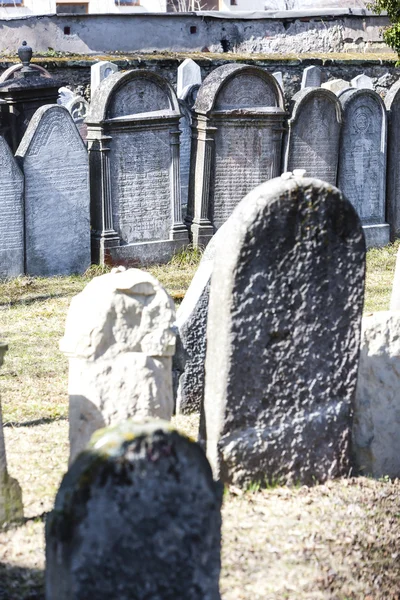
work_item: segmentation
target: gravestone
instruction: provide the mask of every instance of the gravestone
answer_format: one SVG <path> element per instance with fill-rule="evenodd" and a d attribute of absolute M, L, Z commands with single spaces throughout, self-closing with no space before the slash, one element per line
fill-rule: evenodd
<path fill-rule="evenodd" d="M 156 279 L 147 273 L 136 269 L 125 270 L 120 268 L 109 274 L 94 278 L 81 293 L 73 298 L 68 314 L 64 339 L 60 343 L 60 348 L 69 358 L 69 391 L 70 462 L 84 448 L 95 430 L 132 417 L 152 417 L 168 419 L 172 417 L 174 405 L 172 389 L 172 358 L 175 348 L 175 333 L 173 326 L 175 316 L 174 303 Z"/>
<path fill-rule="evenodd" d="M 255 482 L 289 481 L 308 484 L 348 474 L 350 465 L 350 439 L 352 404 L 356 385 L 365 272 L 365 246 L 362 228 L 355 210 L 337 188 L 319 180 L 285 175 L 267 183 L 252 192 L 233 214 L 223 245 L 217 249 L 211 281 L 207 333 L 206 375 L 204 409 L 207 453 L 216 477 L 242 487 Z"/>
<path fill-rule="evenodd" d="M 194 245 L 206 245 L 216 230 L 225 222 L 244 195 L 259 184 L 278 175 L 280 168 L 284 113 L 284 102 L 282 90 L 273 76 L 258 67 L 235 64 L 228 64 L 217 68 L 205 79 L 199 90 L 194 108 L 190 183 L 188 209 L 186 223 L 190 229 Z"/>
<path fill-rule="evenodd" d="M 89 110 L 89 103 L 81 96 L 75 95 L 66 102 L 65 106 L 70 113 L 79 132 L 81 137 L 85 144 L 87 140 L 87 126 L 85 120 Z"/>
<path fill-rule="evenodd" d="M 309 176 L 318 178 L 331 184 L 336 185 L 339 151 L 340 132 L 342 124 L 342 113 L 340 103 L 335 94 L 324 89 L 318 88 L 307 88 L 297 93 L 293 98 L 294 104 L 291 118 L 288 123 L 288 132 L 286 138 L 284 157 L 284 171 L 291 171 L 304 168 Z"/>
<path fill-rule="evenodd" d="M 23 509 L 21 488 L 16 480 L 9 476 L 7 469 L 7 465 L 5 444 L 2 420 L 1 401 L 0 402 L 0 526 L 7 522 L 23 517 Z M 8 349 L 8 345 L 0 342 L 0 368 L 3 363 L 5 354 Z"/>
<path fill-rule="evenodd" d="M 388 118 L 387 162 L 387 173 L 386 216 L 391 232 L 391 240 L 393 241 L 400 236 L 400 157 L 398 133 L 400 129 L 400 81 L 393 85 L 386 96 L 385 102 Z"/>
<path fill-rule="evenodd" d="M 118 66 L 112 62 L 106 61 L 99 61 L 91 66 L 91 97 L 92 97 L 102 81 L 114 73 L 118 71 Z"/>
<path fill-rule="evenodd" d="M 381 311 L 363 317 L 363 326 L 357 388 L 354 407 L 353 448 L 358 469 L 364 475 L 369 475 L 378 478 L 386 476 L 393 478 L 400 477 L 400 369 L 400 311 Z"/>
<path fill-rule="evenodd" d="M 367 247 L 387 245 L 390 238 L 390 226 L 385 222 L 386 196 L 386 156 L 387 118 L 384 103 L 375 91 L 363 89 L 359 90 L 349 89 L 340 96 L 344 117 L 344 124 L 342 130 L 339 156 L 338 187 L 353 205 L 356 209 L 361 219 L 366 237 Z"/>
<path fill-rule="evenodd" d="M 350 87 L 350 83 L 342 79 L 335 79 L 324 83 L 321 86 L 322 88 L 330 91 L 336 94 L 338 94 L 344 90 L 348 89 Z"/>
<path fill-rule="evenodd" d="M 0 278 L 16 277 L 24 273 L 24 215 L 23 200 L 24 178 L 10 149 L 4 138 L 0 136 L 0 205 L 1 209 L 0 224 Z"/>
<path fill-rule="evenodd" d="M 75 273 L 82 273 L 90 266 L 90 226 L 89 203 L 88 159 L 86 149 L 72 118 L 65 107 L 57 105 L 49 105 L 39 108 L 32 119 L 17 151 L 16 155 L 20 162 L 25 178 L 25 236 L 26 274 L 37 276 L 68 275 Z"/>
<path fill-rule="evenodd" d="M 278 83 L 282 90 L 283 91 L 284 89 L 283 76 L 282 72 L 278 71 L 273 73 L 273 76 Z"/>
<path fill-rule="evenodd" d="M 201 85 L 202 79 L 200 66 L 191 59 L 185 59 L 178 68 L 177 75 L 177 93 L 178 97 L 182 97 L 183 92 L 188 86 L 197 85 Z"/>
<path fill-rule="evenodd" d="M 317 87 L 318 89 L 321 85 L 322 72 L 320 68 L 315 66 L 310 66 L 305 68 L 303 72 L 301 85 L 301 89 L 312 88 Z"/>
<path fill-rule="evenodd" d="M 86 123 L 88 127 L 88 144 L 91 180 L 92 232 L 92 258 L 96 261 L 130 265 L 167 262 L 177 250 L 188 243 L 188 232 L 182 221 L 180 189 L 179 146 L 179 122 L 181 115 L 176 94 L 167 81 L 153 72 L 144 70 L 136 70 L 111 75 L 101 83 L 92 100 Z"/>
<path fill-rule="evenodd" d="M 182 116 L 180 120 L 180 159 L 181 191 L 182 213 L 183 218 L 186 217 L 188 200 L 191 148 L 192 137 L 191 133 L 192 127 L 193 108 L 200 85 L 197 84 L 185 87 L 179 99 L 179 103 Z"/>
<path fill-rule="evenodd" d="M 46 521 L 46 596 L 48 600 L 126 599 L 145 600 L 220 600 L 219 585 L 220 566 L 222 486 L 213 480 L 210 466 L 201 448 L 187 437 L 180 434 L 163 421 L 152 421 L 142 424 L 128 421 L 117 427 L 104 430 L 95 435 L 86 451 L 80 455 L 64 477 L 56 497 L 54 509 Z"/>
<path fill-rule="evenodd" d="M 351 80 L 351 86 L 358 89 L 368 89 L 373 90 L 374 88 L 372 79 L 364 74 L 360 74 Z"/>
<path fill-rule="evenodd" d="M 398 251 L 397 250 L 396 261 L 395 272 L 393 281 L 391 297 L 390 306 L 390 311 L 395 311 L 400 310 L 400 247 Z"/>

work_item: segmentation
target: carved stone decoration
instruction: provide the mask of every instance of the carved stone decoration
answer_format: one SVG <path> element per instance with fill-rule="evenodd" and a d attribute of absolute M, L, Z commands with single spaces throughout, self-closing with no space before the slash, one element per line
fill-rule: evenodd
<path fill-rule="evenodd" d="M 87 126 L 85 122 L 86 117 L 88 113 L 90 106 L 86 99 L 81 96 L 75 95 L 64 105 L 70 113 L 79 132 L 86 145 L 87 139 Z"/>
<path fill-rule="evenodd" d="M 340 102 L 334 93 L 321 88 L 306 88 L 296 94 L 293 98 L 294 104 L 291 118 L 288 123 L 288 133 L 286 139 L 283 171 L 293 171 L 297 169 L 304 169 L 310 177 L 315 177 L 332 184 L 336 185 L 339 151 L 340 132 L 342 123 L 342 112 Z"/>
<path fill-rule="evenodd" d="M 194 245 L 205 245 L 220 226 L 225 222 L 241 199 L 252 189 L 263 182 L 279 175 L 280 168 L 283 121 L 285 115 L 283 93 L 278 83 L 272 75 L 257 67 L 245 65 L 227 64 L 216 69 L 205 79 L 199 90 L 194 107 L 189 198 L 186 222 L 191 230 Z"/>
<path fill-rule="evenodd" d="M 344 124 L 342 130 L 339 156 L 338 187 L 351 202 L 356 209 L 361 219 L 366 239 L 367 247 L 386 245 L 389 241 L 390 235 L 390 226 L 385 222 L 386 206 L 386 160 L 387 118 L 385 106 L 379 95 L 371 89 L 351 89 L 342 92 L 339 99 L 342 105 L 344 116 Z"/>
<path fill-rule="evenodd" d="M 173 89 L 167 81 L 153 72 L 144 70 L 135 70 L 111 75 L 101 83 L 93 98 L 87 120 L 91 186 L 92 240 L 92 256 L 95 261 L 129 265 L 138 263 L 165 262 L 182 246 L 188 243 L 188 232 L 182 221 L 181 210 L 179 144 L 179 121 L 181 116 L 178 100 Z"/>
<path fill-rule="evenodd" d="M 191 141 L 192 124 L 193 116 L 193 107 L 196 99 L 200 84 L 194 84 L 185 87 L 182 93 L 179 97 L 179 103 L 182 115 L 180 122 L 180 163 L 181 185 L 181 191 L 182 213 L 185 218 L 187 210 L 190 175 Z"/>
<path fill-rule="evenodd" d="M 25 232 L 26 272 L 31 275 L 42 276 L 65 275 L 84 272 L 90 264 L 90 231 L 88 162 L 87 151 L 71 116 L 65 107 L 57 105 L 50 105 L 39 108 L 32 119 L 17 151 L 17 155 L 25 176 Z"/>

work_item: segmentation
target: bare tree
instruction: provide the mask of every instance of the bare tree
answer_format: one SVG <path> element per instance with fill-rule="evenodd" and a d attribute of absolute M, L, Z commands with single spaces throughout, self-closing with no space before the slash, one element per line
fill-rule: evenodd
<path fill-rule="evenodd" d="M 298 6 L 298 1 L 296 0 L 267 0 L 264 7 L 265 10 L 292 10 L 297 8 Z"/>
<path fill-rule="evenodd" d="M 190 12 L 199 11 L 205 8 L 203 4 L 202 4 L 201 0 L 171 0 L 170 3 L 173 12 Z"/>

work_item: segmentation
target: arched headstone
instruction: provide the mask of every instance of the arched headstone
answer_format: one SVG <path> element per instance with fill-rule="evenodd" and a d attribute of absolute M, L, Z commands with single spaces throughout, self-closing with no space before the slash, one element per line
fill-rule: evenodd
<path fill-rule="evenodd" d="M 47 105 L 38 109 L 32 119 L 17 151 L 16 155 L 20 161 L 25 178 L 25 232 L 26 272 L 31 275 L 41 276 L 64 275 L 84 272 L 90 264 L 90 228 L 88 162 L 87 151 L 69 112 L 65 107 L 57 105 Z"/>
<path fill-rule="evenodd" d="M 309 176 L 318 178 L 331 184 L 336 185 L 337 172 L 339 156 L 339 144 L 342 121 L 342 113 L 340 103 L 334 93 L 321 88 L 306 88 L 295 95 L 293 99 L 294 103 L 291 119 L 288 124 L 288 132 L 286 140 L 284 164 L 284 171 L 292 171 L 296 169 L 304 169 Z"/>
<path fill-rule="evenodd" d="M 166 80 L 151 71 L 137 70 L 124 73 L 115 73 L 102 82 L 93 97 L 87 119 L 91 185 L 92 223 L 92 248 L 94 261 L 120 263 L 166 262 L 177 249 L 188 242 L 188 232 L 182 221 L 181 210 L 179 156 L 179 122 L 181 115 L 177 98 L 173 89 Z"/>
<path fill-rule="evenodd" d="M 90 105 L 82 96 L 75 95 L 66 102 L 65 106 L 70 113 L 77 127 L 82 139 L 86 145 L 87 137 L 87 126 L 85 122 L 86 117 L 88 113 Z"/>
<path fill-rule="evenodd" d="M 0 136 L 0 278 L 15 277 L 24 274 L 24 215 L 23 200 L 24 178 L 10 149 L 4 138 Z"/>
<path fill-rule="evenodd" d="M 319 180 L 284 175 L 255 189 L 236 209 L 229 224 L 223 246 L 218 246 L 211 279 L 207 334 L 205 399 L 204 403 L 207 453 L 216 475 L 226 482 L 247 486 L 250 482 L 286 481 L 310 483 L 348 474 L 350 466 L 350 441 L 352 402 L 356 387 L 365 273 L 365 243 L 360 221 L 354 209 L 337 188 Z"/>
<path fill-rule="evenodd" d="M 386 161 L 387 117 L 384 103 L 378 94 L 372 90 L 362 89 L 350 89 L 343 92 L 340 96 L 344 117 L 344 124 L 342 130 L 339 156 L 338 187 L 351 202 L 356 209 L 361 219 L 366 237 L 367 247 L 376 246 L 382 246 L 388 243 L 390 238 L 390 226 L 385 222 L 386 202 Z"/>
<path fill-rule="evenodd" d="M 191 171 L 187 222 L 191 229 L 194 245 L 206 244 L 216 230 L 224 223 L 243 196 L 256 186 L 278 175 L 280 168 L 284 112 L 284 102 L 282 90 L 272 75 L 257 67 L 245 65 L 227 64 L 216 69 L 205 79 L 199 90 L 194 108 Z"/>
<path fill-rule="evenodd" d="M 387 220 L 391 230 L 391 239 L 393 240 L 400 237 L 400 150 L 399 145 L 400 117 L 400 81 L 393 85 L 386 96 L 385 101 L 388 117 L 387 167 L 387 193 L 386 197 L 387 201 L 386 214 Z"/>

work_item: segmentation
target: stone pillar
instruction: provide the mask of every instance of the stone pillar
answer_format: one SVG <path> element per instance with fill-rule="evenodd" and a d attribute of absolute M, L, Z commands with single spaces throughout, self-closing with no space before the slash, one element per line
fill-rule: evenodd
<path fill-rule="evenodd" d="M 171 239 L 188 241 L 188 232 L 186 227 L 183 223 L 182 218 L 181 190 L 180 181 L 180 132 L 178 126 L 177 126 L 170 130 L 171 148 L 172 155 L 171 174 L 172 201 L 173 207 L 173 217 L 172 228 L 170 233 Z"/>

